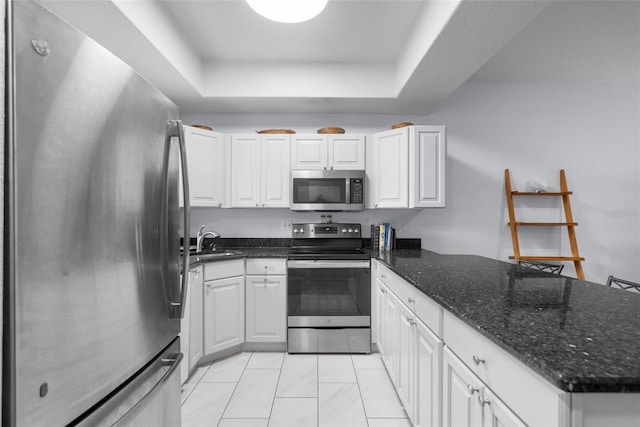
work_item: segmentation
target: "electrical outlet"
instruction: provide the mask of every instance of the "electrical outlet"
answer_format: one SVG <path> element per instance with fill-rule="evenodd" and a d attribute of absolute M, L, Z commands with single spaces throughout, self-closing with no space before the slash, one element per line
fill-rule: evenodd
<path fill-rule="evenodd" d="M 282 220 L 281 225 L 281 229 L 284 231 L 288 231 L 289 233 L 292 229 L 292 220 Z"/>

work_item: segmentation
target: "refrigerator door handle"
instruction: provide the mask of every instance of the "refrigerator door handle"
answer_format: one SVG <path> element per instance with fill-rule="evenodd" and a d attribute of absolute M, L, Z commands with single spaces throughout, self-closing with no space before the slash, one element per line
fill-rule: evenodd
<path fill-rule="evenodd" d="M 168 154 L 172 138 L 176 137 L 178 140 L 182 183 L 183 205 L 183 222 L 182 226 L 183 234 L 183 247 L 188 249 L 189 245 L 190 221 L 189 222 L 190 213 L 190 207 L 189 203 L 190 199 L 185 140 L 183 124 L 181 120 L 169 120 L 167 124 L 165 144 L 165 148 Z M 180 295 L 179 301 L 170 303 L 173 308 L 173 316 L 177 318 L 183 318 L 188 284 L 189 260 L 189 250 L 183 250 L 180 280 L 178 284 L 179 288 L 177 294 Z M 168 192 L 168 160 L 165 164 L 166 169 L 164 176 L 166 188 Z M 167 219 L 169 219 L 170 206 L 168 206 L 169 198 L 165 198 L 167 205 L 165 208 Z"/>

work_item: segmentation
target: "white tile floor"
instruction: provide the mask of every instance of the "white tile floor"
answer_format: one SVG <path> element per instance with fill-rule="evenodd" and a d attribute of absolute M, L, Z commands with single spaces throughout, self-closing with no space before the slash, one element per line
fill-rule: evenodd
<path fill-rule="evenodd" d="M 241 353 L 199 368 L 182 388 L 182 427 L 226 427 L 230 426 L 259 427 L 291 426 L 300 427 L 346 427 L 350 426 L 389 427 L 410 427 L 410 424 L 378 354 L 364 355 L 292 355 L 284 353 Z"/>

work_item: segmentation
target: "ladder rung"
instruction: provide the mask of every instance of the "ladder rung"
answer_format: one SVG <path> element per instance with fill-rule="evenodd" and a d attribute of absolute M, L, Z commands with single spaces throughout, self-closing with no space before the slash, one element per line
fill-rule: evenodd
<path fill-rule="evenodd" d="M 576 226 L 579 224 L 576 222 L 515 222 L 516 227 L 517 226 Z"/>
<path fill-rule="evenodd" d="M 583 261 L 586 259 L 582 257 L 564 256 L 521 256 L 518 258 L 522 260 L 535 261 Z"/>
<path fill-rule="evenodd" d="M 573 193 L 572 191 L 560 192 L 528 192 L 512 191 L 511 194 L 513 196 L 555 196 L 572 195 Z"/>

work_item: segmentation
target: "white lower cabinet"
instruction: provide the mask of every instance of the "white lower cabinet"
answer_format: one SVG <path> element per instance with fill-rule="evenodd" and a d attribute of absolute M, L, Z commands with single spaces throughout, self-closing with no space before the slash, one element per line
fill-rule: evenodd
<path fill-rule="evenodd" d="M 188 363 L 189 373 L 195 367 L 200 359 L 203 355 L 204 346 L 203 337 L 203 318 L 204 314 L 203 291 L 203 266 L 197 268 L 190 271 L 191 278 L 189 285 L 191 294 L 189 300 L 190 305 L 189 326 L 189 342 Z"/>
<path fill-rule="evenodd" d="M 498 398 L 496 394 L 481 381 L 449 348 L 445 348 L 443 356 L 444 373 L 443 378 L 443 426 L 448 427 L 471 426 L 488 427 L 526 427 L 525 423 L 505 404 Z"/>
<path fill-rule="evenodd" d="M 401 291 L 398 287 L 403 286 L 397 276 L 390 274 L 384 269 L 378 269 L 376 280 L 377 298 L 377 345 L 383 361 L 408 416 L 414 426 L 440 426 L 441 366 L 442 340 L 416 316 L 415 312 L 401 301 L 391 289 Z"/>
<path fill-rule="evenodd" d="M 181 383 L 184 383 L 195 366 L 202 356 L 203 352 L 203 269 L 201 265 L 189 271 L 186 299 L 183 318 L 181 320 L 180 341 L 183 358 L 180 369 Z"/>
<path fill-rule="evenodd" d="M 287 297 L 286 290 L 286 261 L 277 259 L 247 259 L 246 272 L 246 342 L 286 342 L 286 301 Z"/>
<path fill-rule="evenodd" d="M 377 345 L 383 362 L 394 384 L 397 376 L 396 350 L 397 351 L 395 342 L 397 337 L 395 333 L 396 329 L 395 324 L 397 318 L 396 314 L 397 310 L 397 300 L 384 284 L 378 279 L 377 294 L 378 330 L 378 340 Z"/>
<path fill-rule="evenodd" d="M 209 355 L 243 343 L 245 335 L 245 291 L 244 259 L 205 264 L 204 273 L 204 354 Z"/>
<path fill-rule="evenodd" d="M 481 381 L 453 354 L 449 348 L 445 348 L 443 352 L 443 400 L 442 405 L 443 425 L 446 427 L 462 427 L 483 426 L 482 406 L 478 400 L 478 396 L 482 387 Z"/>
<path fill-rule="evenodd" d="M 442 366 L 442 356 L 443 342 L 423 323 L 417 319 L 415 326 L 417 336 L 415 341 L 416 347 L 414 353 L 416 357 L 414 378 L 416 382 L 415 407 L 413 422 L 414 426 L 441 426 L 441 404 L 442 382 L 441 378 Z"/>

